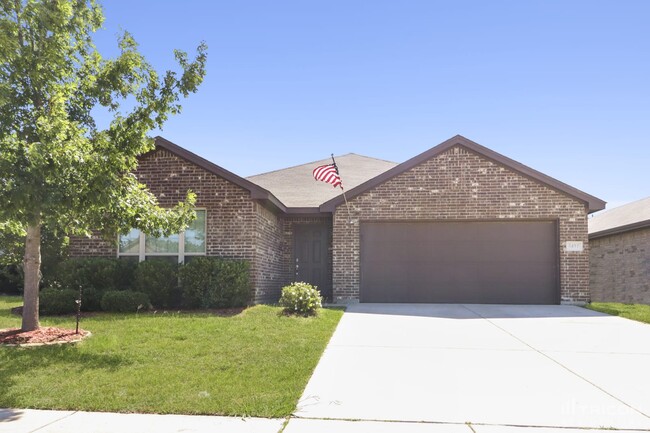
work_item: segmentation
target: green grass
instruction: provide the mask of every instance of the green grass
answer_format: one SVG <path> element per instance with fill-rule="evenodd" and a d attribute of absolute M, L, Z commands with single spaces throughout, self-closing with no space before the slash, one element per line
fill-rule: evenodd
<path fill-rule="evenodd" d="M 587 308 L 608 314 L 619 316 L 638 321 L 650 324 L 650 305 L 640 304 L 605 303 L 591 303 L 586 306 Z"/>
<path fill-rule="evenodd" d="M 317 317 L 287 317 L 280 315 L 278 307 L 258 305 L 232 317 L 220 317 L 203 314 L 99 314 L 82 320 L 81 327 L 92 332 L 93 336 L 76 345 L 23 348 L 0 347 L 0 407 L 155 413 L 208 414 L 271 417 L 284 417 L 292 412 L 342 314 L 341 310 L 322 309 Z M 9 309 L 22 303 L 20 298 L 2 296 L 0 300 L 0 328 L 20 327 L 20 318 L 10 314 Z M 41 320 L 43 326 L 74 327 L 74 317 L 49 317 Z"/>

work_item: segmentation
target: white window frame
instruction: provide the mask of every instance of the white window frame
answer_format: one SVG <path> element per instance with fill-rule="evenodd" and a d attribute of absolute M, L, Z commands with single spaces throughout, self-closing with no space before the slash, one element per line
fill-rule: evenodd
<path fill-rule="evenodd" d="M 117 245 L 117 257 L 138 257 L 138 261 L 141 262 L 145 261 L 146 257 L 171 257 L 178 256 L 178 263 L 180 264 L 184 263 L 186 257 L 201 256 L 205 256 L 207 252 L 207 210 L 200 208 L 194 210 L 196 211 L 202 211 L 205 213 L 204 226 L 204 233 L 206 237 L 205 246 L 205 252 L 195 252 L 185 253 L 185 229 L 178 234 L 179 237 L 178 242 L 178 253 L 146 253 L 145 249 L 146 245 L 146 236 L 141 230 L 139 233 L 139 253 L 121 253 L 119 245 L 120 239 L 120 234 L 117 235 L 118 244 Z"/>

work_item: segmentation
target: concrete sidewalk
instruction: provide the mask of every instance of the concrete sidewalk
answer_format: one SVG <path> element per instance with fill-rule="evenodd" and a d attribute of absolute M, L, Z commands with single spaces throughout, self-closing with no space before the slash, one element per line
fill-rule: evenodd
<path fill-rule="evenodd" d="M 241 418 L 213 416 L 99 413 L 88 412 L 17 409 L 0 409 L 0 432 L 23 433 L 144 433 L 148 432 L 163 433 L 327 433 L 335 432 L 342 433 L 511 433 L 604 433 L 608 430 L 595 430 L 492 425 L 462 424 L 366 421 L 329 420 L 292 418 L 283 431 L 284 419 Z M 630 431 L 618 430 L 619 433 L 633 433 Z"/>
<path fill-rule="evenodd" d="M 247 433 L 276 433 L 280 431 L 285 420 L 281 419 L 246 418 L 211 416 L 136 414 L 102 413 L 74 411 L 60 411 L 17 409 L 0 409 L 0 432 L 23 433 L 141 433 L 147 432 L 166 433 L 175 433 L 179 432 L 188 433 L 210 432 Z"/>

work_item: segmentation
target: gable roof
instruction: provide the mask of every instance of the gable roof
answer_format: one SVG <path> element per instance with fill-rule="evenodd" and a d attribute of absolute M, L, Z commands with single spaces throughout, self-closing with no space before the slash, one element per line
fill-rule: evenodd
<path fill-rule="evenodd" d="M 588 228 L 589 238 L 596 238 L 628 231 L 646 227 L 650 227 L 650 197 L 649 197 L 594 215 L 588 222 Z"/>
<path fill-rule="evenodd" d="M 588 204 L 589 213 L 604 209 L 606 202 L 522 164 L 476 143 L 460 135 L 456 135 L 450 139 L 430 149 L 347 191 L 348 199 L 355 197 L 432 158 L 445 152 L 455 146 L 461 146 L 469 150 L 508 168 L 520 174 L 543 184 L 551 188 L 582 201 Z M 320 205 L 321 212 L 333 212 L 335 208 L 343 203 L 344 199 L 341 194 Z"/>
<path fill-rule="evenodd" d="M 172 153 L 202 168 L 207 171 L 220 177 L 250 192 L 252 199 L 267 200 L 277 208 L 285 212 L 287 211 L 286 206 L 269 191 L 207 160 L 194 153 L 189 151 L 162 137 L 158 136 L 155 139 L 155 145 Z"/>
<path fill-rule="evenodd" d="M 314 179 L 312 175 L 312 170 L 321 165 L 331 164 L 333 160 L 329 158 L 296 166 L 251 176 L 246 179 L 270 191 L 283 203 L 289 208 L 314 208 L 315 212 L 321 204 L 341 194 L 340 188 L 335 188 L 331 185 Z M 387 161 L 351 153 L 345 155 L 334 157 L 344 186 L 347 191 L 394 167 L 397 163 Z"/>

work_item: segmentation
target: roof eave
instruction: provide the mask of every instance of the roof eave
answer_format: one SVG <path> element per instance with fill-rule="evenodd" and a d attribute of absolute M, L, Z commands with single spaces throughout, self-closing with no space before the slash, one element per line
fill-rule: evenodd
<path fill-rule="evenodd" d="M 307 216 L 330 216 L 332 212 L 325 212 L 321 211 L 319 207 L 290 207 L 286 210 L 285 214 L 292 217 Z"/>
<path fill-rule="evenodd" d="M 445 152 L 455 146 L 461 146 L 499 164 L 504 165 L 514 171 L 563 193 L 582 201 L 588 206 L 588 213 L 596 212 L 605 208 L 606 202 L 522 164 L 457 134 L 448 140 L 408 160 L 348 191 L 347 198 L 353 198 L 430 159 Z M 340 195 L 322 204 L 319 209 L 324 212 L 332 212 L 346 200 Z"/>
<path fill-rule="evenodd" d="M 595 239 L 617 234 L 619 234 L 627 232 L 644 228 L 650 227 L 650 219 L 646 220 L 624 225 L 591 233 L 588 234 L 589 239 Z"/>
<path fill-rule="evenodd" d="M 287 209 L 285 205 L 270 192 L 256 184 L 233 173 L 180 146 L 158 135 L 155 139 L 156 147 L 160 147 L 224 179 L 250 192 L 252 199 L 259 200 L 267 200 L 281 211 L 286 212 Z"/>

